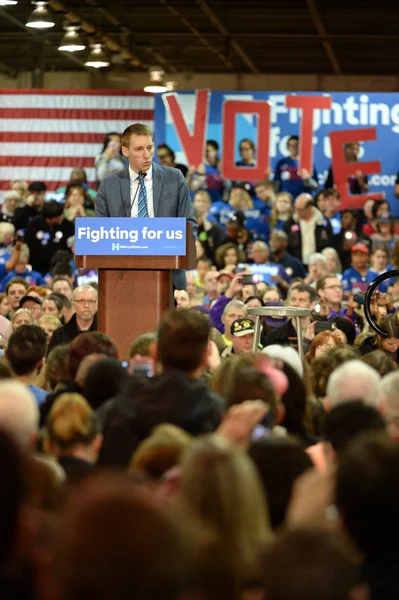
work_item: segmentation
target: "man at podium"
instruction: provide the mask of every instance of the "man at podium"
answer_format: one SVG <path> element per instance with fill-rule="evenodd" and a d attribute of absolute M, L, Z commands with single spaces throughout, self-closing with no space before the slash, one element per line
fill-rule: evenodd
<path fill-rule="evenodd" d="M 126 128 L 122 137 L 122 152 L 129 160 L 128 167 L 103 179 L 100 185 L 95 202 L 96 217 L 184 217 L 191 223 L 194 235 L 197 231 L 197 225 L 187 183 L 180 170 L 172 167 L 164 167 L 152 162 L 154 151 L 154 143 L 152 131 L 145 124 L 135 123 Z M 184 271 L 174 271 L 173 284 L 176 289 L 185 289 L 187 285 Z"/>

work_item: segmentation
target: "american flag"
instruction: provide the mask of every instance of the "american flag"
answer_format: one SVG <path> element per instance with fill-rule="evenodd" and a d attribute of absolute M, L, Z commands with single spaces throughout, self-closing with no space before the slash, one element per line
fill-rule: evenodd
<path fill-rule="evenodd" d="M 10 189 L 10 181 L 15 179 L 45 182 L 50 193 L 68 182 L 72 167 L 84 167 L 91 188 L 97 189 L 94 165 L 95 158 L 101 151 L 105 135 L 112 131 L 122 132 L 127 126 L 134 122 L 143 122 L 153 129 L 154 109 L 154 97 L 141 91 L 120 90 L 60 89 L 0 89 L 0 202 L 2 202 L 6 191 Z"/>

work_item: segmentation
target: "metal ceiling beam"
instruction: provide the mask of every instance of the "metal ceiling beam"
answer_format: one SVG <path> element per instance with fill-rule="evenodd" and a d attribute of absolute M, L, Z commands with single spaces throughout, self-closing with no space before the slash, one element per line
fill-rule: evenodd
<path fill-rule="evenodd" d="M 259 73 L 260 71 L 242 48 L 234 39 L 234 38 L 226 28 L 205 0 L 196 0 L 197 4 L 210 21 L 219 31 L 223 35 L 228 39 L 231 47 L 234 51 L 242 60 L 253 73 Z"/>
<path fill-rule="evenodd" d="M 157 0 L 162 5 L 172 14 L 182 22 L 189 30 L 200 42 L 203 45 L 210 51 L 218 57 L 228 69 L 233 69 L 233 64 L 216 48 L 211 44 L 208 41 L 192 24 L 189 20 L 180 13 L 175 7 L 170 5 L 166 0 Z"/>
<path fill-rule="evenodd" d="M 317 8 L 315 0 L 307 0 L 307 6 L 316 29 L 319 35 L 325 37 L 320 37 L 322 45 L 329 59 L 335 74 L 339 75 L 343 74 L 339 63 L 336 55 L 329 41 L 325 38 L 326 34 L 326 31 L 323 23 Z"/>
<path fill-rule="evenodd" d="M 4 9 L 0 7 L 0 16 L 5 18 L 19 28 L 23 30 L 28 34 L 34 39 L 43 41 L 44 44 L 51 47 L 55 49 L 51 41 L 47 39 L 42 35 L 36 32 L 29 28 L 21 21 L 13 16 L 8 12 Z M 65 58 L 85 69 L 90 72 L 93 72 L 93 69 L 85 66 L 83 61 L 69 53 L 64 52 L 60 52 Z"/>

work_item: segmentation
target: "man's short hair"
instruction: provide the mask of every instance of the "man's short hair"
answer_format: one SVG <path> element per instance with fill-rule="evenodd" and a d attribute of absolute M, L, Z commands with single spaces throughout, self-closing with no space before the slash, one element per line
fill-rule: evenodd
<path fill-rule="evenodd" d="M 259 249 L 263 251 L 269 252 L 269 248 L 267 243 L 261 240 L 256 240 L 258 241 L 255 241 L 252 247 L 252 251 L 255 249 Z"/>
<path fill-rule="evenodd" d="M 355 400 L 361 400 L 365 403 L 378 408 L 381 398 L 381 387 L 380 383 L 381 379 L 378 373 L 372 368 L 359 360 L 351 360 L 346 362 L 336 369 L 331 375 L 328 382 L 326 391 L 329 402 L 332 407 Z"/>
<path fill-rule="evenodd" d="M 223 311 L 222 316 L 223 316 L 228 313 L 231 308 L 237 308 L 242 310 L 245 316 L 247 315 L 248 309 L 244 302 L 243 302 L 239 300 L 233 299 L 226 305 Z"/>
<path fill-rule="evenodd" d="M 324 440 L 330 443 L 335 452 L 340 453 L 349 442 L 353 441 L 358 435 L 368 433 L 375 432 L 386 433 L 386 423 L 376 408 L 366 405 L 360 400 L 355 400 L 337 406 L 327 413 L 324 423 Z"/>
<path fill-rule="evenodd" d="M 47 337 L 45 332 L 39 326 L 33 325 L 23 325 L 14 331 L 9 339 L 6 354 L 14 373 L 18 376 L 26 375 L 33 372 L 38 363 L 45 357 L 47 346 Z"/>
<path fill-rule="evenodd" d="M 324 264 L 325 265 L 327 264 L 327 260 L 325 256 L 321 253 L 316 252 L 312 254 L 311 255 L 308 262 L 309 266 L 314 264 L 319 261 L 322 261 Z"/>
<path fill-rule="evenodd" d="M 50 272 L 53 277 L 59 276 L 72 277 L 73 275 L 73 271 L 71 267 L 68 263 L 64 262 L 58 262 L 51 267 Z"/>
<path fill-rule="evenodd" d="M 42 213 L 43 218 L 46 219 L 56 218 L 62 216 L 64 210 L 63 205 L 55 200 L 51 200 L 49 201 L 44 203 Z"/>
<path fill-rule="evenodd" d="M 207 318 L 195 310 L 183 310 L 178 311 L 174 310 L 169 312 L 164 315 L 160 322 L 158 330 L 158 358 L 163 367 L 177 369 L 189 373 L 194 371 L 201 366 L 208 345 L 211 328 L 210 324 Z"/>
<path fill-rule="evenodd" d="M 23 278 L 19 277 L 15 277 L 11 279 L 6 286 L 6 293 L 8 296 L 8 292 L 11 286 L 15 284 L 19 284 L 24 286 L 25 288 L 25 290 L 27 290 L 29 286 L 28 284 Z"/>
<path fill-rule="evenodd" d="M 82 333 L 71 342 L 68 353 L 68 362 L 69 368 L 72 378 L 75 378 L 80 364 L 85 357 L 91 354 L 104 354 L 111 357 L 118 358 L 118 350 L 114 341 L 104 333 L 96 331 L 97 332 L 92 332 Z"/>
<path fill-rule="evenodd" d="M 288 138 L 287 143 L 287 147 L 289 143 L 291 141 L 299 141 L 299 136 L 297 135 L 292 135 Z"/>
<path fill-rule="evenodd" d="M 308 293 L 310 301 L 311 302 L 315 301 L 318 297 L 316 290 L 312 287 L 308 285 L 303 283 L 300 283 L 294 287 L 291 291 L 291 294 L 294 290 L 300 293 Z"/>
<path fill-rule="evenodd" d="M 72 307 L 71 301 L 63 294 L 62 293 L 53 291 L 46 299 L 51 299 L 58 298 L 62 303 L 62 307 L 59 308 L 60 311 L 63 307 L 67 309 L 71 309 Z"/>
<path fill-rule="evenodd" d="M 60 281 L 66 281 L 71 289 L 72 290 L 73 290 L 73 286 L 71 282 L 66 275 L 62 274 L 64 275 L 55 275 L 55 276 L 52 282 L 52 284 L 53 286 L 55 282 Z M 54 291 L 53 293 L 55 293 Z"/>
<path fill-rule="evenodd" d="M 153 133 L 151 129 L 147 125 L 140 123 L 134 123 L 125 129 L 122 135 L 122 146 L 129 147 L 131 138 L 133 135 L 142 136 L 150 136 L 153 140 Z"/>
<path fill-rule="evenodd" d="M 34 436 L 37 434 L 39 425 L 39 409 L 35 398 L 27 386 L 18 381 L 6 379 L 0 381 L 0 428 L 6 431 L 23 447 L 27 449 L 31 446 Z"/>
<path fill-rule="evenodd" d="M 325 286 L 327 279 L 336 278 L 337 278 L 337 275 L 332 273 L 327 273 L 329 274 L 323 275 L 317 280 L 316 285 L 316 290 L 322 290 L 326 287 Z"/>

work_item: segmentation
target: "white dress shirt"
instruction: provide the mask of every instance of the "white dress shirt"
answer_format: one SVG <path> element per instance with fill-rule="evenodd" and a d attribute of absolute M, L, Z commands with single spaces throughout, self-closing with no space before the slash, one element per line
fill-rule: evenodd
<path fill-rule="evenodd" d="M 315 212 L 309 222 L 299 218 L 299 224 L 301 233 L 302 247 L 302 263 L 308 266 L 309 260 L 311 255 L 316 252 L 316 243 L 315 234 L 317 217 Z"/>
<path fill-rule="evenodd" d="M 130 185 L 131 203 L 133 202 L 133 198 L 135 198 L 134 203 L 131 210 L 131 218 L 138 218 L 138 200 L 140 191 L 137 189 L 139 185 L 139 179 L 137 174 L 129 167 Z M 152 164 L 144 179 L 146 189 L 147 197 L 147 211 L 149 217 L 154 217 L 153 192 L 153 169 Z"/>

